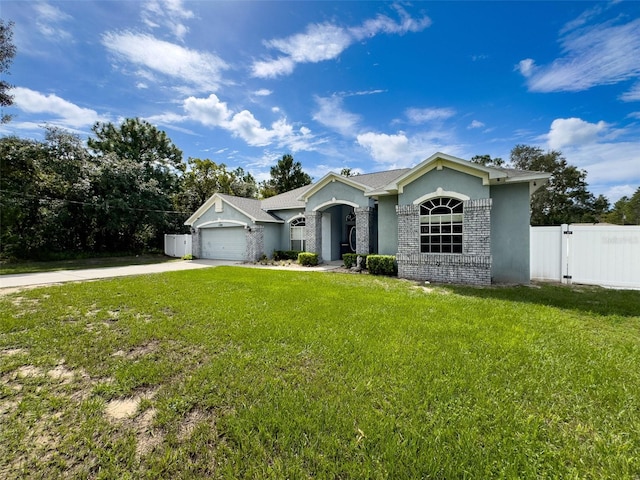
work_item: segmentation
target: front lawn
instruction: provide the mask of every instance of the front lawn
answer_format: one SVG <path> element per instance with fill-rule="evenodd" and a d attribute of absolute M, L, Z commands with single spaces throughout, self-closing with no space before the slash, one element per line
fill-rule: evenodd
<path fill-rule="evenodd" d="M 0 478 L 351 478 L 639 478 L 640 470 L 640 292 L 554 286 L 497 288 L 425 287 L 397 279 L 343 274 L 222 267 L 40 288 L 0 297 Z"/>

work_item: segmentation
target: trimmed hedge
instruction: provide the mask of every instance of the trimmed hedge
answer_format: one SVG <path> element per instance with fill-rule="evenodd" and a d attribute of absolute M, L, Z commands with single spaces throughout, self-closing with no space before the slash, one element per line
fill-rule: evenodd
<path fill-rule="evenodd" d="M 274 250 L 272 257 L 274 258 L 272 259 L 277 261 L 282 260 L 291 260 L 296 261 L 298 258 L 299 253 L 301 253 L 300 251 L 292 250 L 283 251 L 281 250 Z"/>
<path fill-rule="evenodd" d="M 366 261 L 366 267 L 370 274 L 376 275 L 397 276 L 397 266 L 395 256 L 389 255 L 368 255 Z"/>
<path fill-rule="evenodd" d="M 297 257 L 298 263 L 303 266 L 318 266 L 318 254 L 316 253 L 304 252 L 300 252 Z"/>
<path fill-rule="evenodd" d="M 366 262 L 368 255 L 365 254 L 347 253 L 342 255 L 343 261 L 345 268 L 349 269 L 350 268 L 357 265 L 357 258 L 358 256 L 362 257 L 362 261 L 361 266 L 363 269 L 366 268 Z"/>

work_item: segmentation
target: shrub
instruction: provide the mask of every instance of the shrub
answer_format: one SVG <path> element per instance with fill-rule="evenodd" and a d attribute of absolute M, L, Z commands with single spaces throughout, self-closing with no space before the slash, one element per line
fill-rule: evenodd
<path fill-rule="evenodd" d="M 292 250 L 288 250 L 284 251 L 280 250 L 274 250 L 273 255 L 273 260 L 279 261 L 280 260 L 297 260 L 299 255 L 300 251 Z"/>
<path fill-rule="evenodd" d="M 180 258 L 183 260 L 193 260 L 194 258 L 192 254 L 186 254 Z"/>
<path fill-rule="evenodd" d="M 343 255 L 343 260 L 345 268 L 349 269 L 350 268 L 357 265 L 357 258 L 358 256 L 362 257 L 362 261 L 361 266 L 364 269 L 366 266 L 366 260 L 368 256 L 365 254 L 347 253 Z"/>
<path fill-rule="evenodd" d="M 318 265 L 318 254 L 316 253 L 304 252 L 300 252 L 297 257 L 299 265 L 308 266 L 314 266 Z"/>
<path fill-rule="evenodd" d="M 395 256 L 389 255 L 369 255 L 366 260 L 366 267 L 370 274 L 378 275 L 397 276 L 397 266 Z"/>

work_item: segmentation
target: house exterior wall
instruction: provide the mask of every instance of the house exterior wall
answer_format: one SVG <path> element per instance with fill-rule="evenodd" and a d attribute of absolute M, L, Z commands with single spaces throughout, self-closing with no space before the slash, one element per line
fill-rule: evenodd
<path fill-rule="evenodd" d="M 265 231 L 265 253 L 270 257 L 274 250 L 290 250 L 290 225 L 289 221 L 293 218 L 301 215 L 305 215 L 305 211 L 302 209 L 284 209 L 271 211 L 271 213 L 284 220 L 284 224 L 273 224 L 276 228 L 271 228 Z"/>
<path fill-rule="evenodd" d="M 263 224 L 264 229 L 263 238 L 263 250 L 260 254 L 260 257 L 263 253 L 269 257 L 271 257 L 274 250 L 281 250 L 281 238 L 283 235 L 283 231 L 286 227 L 287 233 L 287 244 L 289 238 L 288 223 L 282 224 L 267 223 Z"/>
<path fill-rule="evenodd" d="M 306 208 L 307 211 L 312 211 L 318 206 L 334 200 L 338 203 L 345 201 L 355 203 L 361 207 L 366 207 L 373 206 L 373 201 L 364 195 L 362 191 L 358 189 L 338 181 L 329 183 L 309 198 Z"/>
<path fill-rule="evenodd" d="M 527 182 L 518 184 L 491 186 L 491 197 L 493 201 L 491 216 L 491 252 L 493 260 L 492 265 L 492 278 L 494 283 L 530 283 L 530 209 L 529 186 Z"/>
<path fill-rule="evenodd" d="M 463 254 L 433 254 L 420 252 L 420 205 L 398 205 L 396 209 L 398 217 L 398 252 L 396 256 L 399 277 L 422 281 L 430 281 L 482 285 L 489 285 L 491 281 L 491 211 L 492 199 L 468 200 L 464 202 L 463 239 Z"/>
<path fill-rule="evenodd" d="M 420 198 L 424 195 L 436 191 L 440 188 L 445 191 L 453 191 L 467 195 L 471 199 L 489 198 L 490 194 L 490 186 L 482 184 L 482 179 L 444 167 L 442 170 L 433 169 L 411 183 L 405 186 L 402 193 L 398 195 L 398 205 L 411 205 L 413 201 Z"/>
<path fill-rule="evenodd" d="M 209 209 L 199 218 L 194 222 L 193 227 L 198 229 L 200 225 L 208 222 L 220 220 L 230 220 L 244 223 L 248 225 L 253 224 L 251 219 L 228 204 L 223 202 L 223 212 L 216 212 L 214 207 Z"/>
<path fill-rule="evenodd" d="M 396 211 L 396 207 L 398 199 L 398 195 L 392 195 L 388 196 L 380 196 L 378 202 L 378 253 L 385 255 L 395 255 L 398 251 L 398 217 Z"/>

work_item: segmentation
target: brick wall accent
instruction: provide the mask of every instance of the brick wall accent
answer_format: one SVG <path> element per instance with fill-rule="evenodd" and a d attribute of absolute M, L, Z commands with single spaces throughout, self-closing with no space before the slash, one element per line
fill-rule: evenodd
<path fill-rule="evenodd" d="M 199 258 L 201 254 L 201 234 L 200 229 L 196 228 L 191 228 L 192 240 L 192 256 L 195 258 Z"/>
<path fill-rule="evenodd" d="M 463 238 L 463 254 L 432 254 L 420 252 L 420 234 L 419 205 L 399 205 L 395 207 L 398 217 L 398 252 L 396 256 L 398 267 L 398 277 L 424 281 L 481 285 L 489 285 L 491 281 L 490 224 L 491 199 L 481 199 L 464 201 Z"/>
<path fill-rule="evenodd" d="M 252 262 L 258 261 L 264 253 L 264 226 L 258 225 L 252 225 L 249 229 L 245 231 L 246 239 L 246 249 L 245 260 Z"/>
<path fill-rule="evenodd" d="M 353 208 L 356 216 L 356 253 L 368 254 L 371 253 L 371 239 L 373 223 L 373 209 L 370 207 L 363 207 L 359 208 Z"/>
<path fill-rule="evenodd" d="M 319 263 L 322 261 L 321 255 L 322 253 L 322 212 L 317 211 L 315 212 L 305 212 L 306 221 L 305 230 L 304 228 L 305 233 L 306 251 L 318 254 Z"/>

